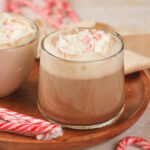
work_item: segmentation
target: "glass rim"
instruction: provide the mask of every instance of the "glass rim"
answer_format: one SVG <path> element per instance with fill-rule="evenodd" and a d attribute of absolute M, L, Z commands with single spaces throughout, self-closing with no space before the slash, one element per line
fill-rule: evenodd
<path fill-rule="evenodd" d="M 10 48 L 6 48 L 0 49 L 0 52 L 7 51 L 14 51 L 14 50 L 29 44 L 33 43 L 36 39 L 39 32 L 38 26 L 36 24 L 33 20 L 28 17 L 20 15 L 19 15 L 12 13 L 6 13 L 9 14 L 16 16 L 19 16 L 20 18 L 20 16 L 24 18 L 28 21 L 32 23 L 35 27 L 36 31 L 35 34 L 35 38 L 33 40 L 21 45 L 14 47 Z M 0 14 L 4 14 L 5 13 L 0 13 Z"/>
<path fill-rule="evenodd" d="M 41 46 L 42 50 L 43 50 L 49 55 L 56 58 L 57 59 L 61 60 L 62 61 L 68 62 L 81 63 L 86 63 L 95 62 L 104 61 L 112 58 L 116 56 L 122 52 L 124 48 L 124 43 L 122 39 L 122 38 L 119 33 L 115 32 L 113 32 L 102 30 L 103 31 L 106 33 L 110 33 L 114 36 L 120 40 L 121 44 L 120 50 L 115 53 L 112 55 L 109 56 L 109 57 L 93 60 L 91 60 L 87 61 L 89 60 L 84 61 L 76 60 L 78 61 L 74 60 L 70 60 L 59 57 L 51 53 L 47 50 L 46 49 L 44 45 L 44 41 L 50 36 L 53 34 L 54 34 L 61 31 L 62 30 L 66 30 L 71 28 L 63 28 L 65 29 L 56 30 L 52 32 L 51 32 L 44 37 L 41 42 Z M 76 27 L 74 28 L 83 29 L 94 29 L 98 30 L 97 28 L 83 27 Z"/>

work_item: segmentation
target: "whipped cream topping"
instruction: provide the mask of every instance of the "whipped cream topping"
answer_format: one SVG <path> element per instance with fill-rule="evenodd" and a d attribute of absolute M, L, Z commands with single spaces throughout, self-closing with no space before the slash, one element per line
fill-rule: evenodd
<path fill-rule="evenodd" d="M 28 43 L 35 39 L 36 33 L 37 33 L 37 29 L 35 25 L 28 19 L 22 16 L 16 15 L 15 14 L 1 13 L 0 16 L 0 49 L 14 48 Z"/>
<path fill-rule="evenodd" d="M 45 47 L 49 52 L 58 57 L 59 57 L 70 60 L 79 61 L 88 61 L 102 59 L 112 56 L 120 50 L 121 46 L 120 40 L 111 33 L 108 33 L 101 30 L 91 29 L 80 29 L 76 28 L 74 29 L 70 29 L 70 31 L 68 32 L 63 31 L 54 35 L 50 36 L 49 38 L 45 40 Z"/>

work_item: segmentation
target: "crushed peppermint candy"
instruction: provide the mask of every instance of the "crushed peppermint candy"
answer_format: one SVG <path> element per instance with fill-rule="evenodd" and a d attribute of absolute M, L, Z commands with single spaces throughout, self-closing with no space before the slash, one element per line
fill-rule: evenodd
<path fill-rule="evenodd" d="M 82 41 L 86 44 L 88 44 L 90 41 L 90 37 L 87 35 L 84 36 Z"/>
<path fill-rule="evenodd" d="M 63 53 L 65 53 L 65 57 L 67 55 L 86 55 L 86 56 L 91 54 L 92 53 L 99 54 L 101 58 L 105 58 L 110 56 L 111 54 L 116 52 L 116 50 L 115 46 L 119 43 L 115 42 L 115 40 L 116 37 L 110 33 L 107 33 L 101 30 L 91 29 L 85 29 L 80 31 L 78 30 L 74 30 L 77 32 L 70 34 L 60 34 L 57 41 L 55 45 L 58 50 Z M 117 39 L 116 40 L 117 42 Z M 118 52 L 118 49 L 117 50 Z"/>
<path fill-rule="evenodd" d="M 7 33 L 5 36 L 8 40 L 10 37 Z"/>
<path fill-rule="evenodd" d="M 103 31 L 99 30 L 93 34 L 89 30 L 85 30 L 74 34 L 61 35 L 59 38 L 59 40 L 56 45 L 60 50 L 60 51 L 64 52 L 68 54 L 77 54 L 95 52 L 99 52 L 101 51 L 100 47 L 106 48 L 109 41 L 110 41 L 110 37 L 106 34 Z M 65 46 L 65 50 L 64 48 Z"/>

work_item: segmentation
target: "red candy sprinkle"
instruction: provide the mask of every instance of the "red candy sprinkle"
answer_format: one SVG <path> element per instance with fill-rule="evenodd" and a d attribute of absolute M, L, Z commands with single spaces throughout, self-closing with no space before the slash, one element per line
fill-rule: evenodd
<path fill-rule="evenodd" d="M 68 39 L 64 38 L 62 39 L 65 40 L 68 44 Z"/>
<path fill-rule="evenodd" d="M 98 37 L 97 36 L 93 36 L 93 40 L 94 38 L 97 42 L 98 41 Z"/>
<path fill-rule="evenodd" d="M 94 44 L 93 42 L 92 51 L 95 51 L 95 43 Z"/>
<path fill-rule="evenodd" d="M 91 41 L 90 40 L 89 36 L 86 35 L 86 37 L 85 35 L 82 41 L 86 44 L 87 44 Z"/>
<path fill-rule="evenodd" d="M 89 46 L 90 50 L 92 48 L 92 44 L 90 42 Z"/>
<path fill-rule="evenodd" d="M 7 34 L 5 35 L 8 40 L 9 38 L 11 37 Z"/>

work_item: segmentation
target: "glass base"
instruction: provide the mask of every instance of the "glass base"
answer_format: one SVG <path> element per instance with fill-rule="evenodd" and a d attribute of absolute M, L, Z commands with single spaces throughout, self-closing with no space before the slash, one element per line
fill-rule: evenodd
<path fill-rule="evenodd" d="M 80 130 L 84 130 L 93 129 L 100 128 L 104 127 L 113 123 L 117 120 L 119 119 L 122 114 L 124 110 L 124 105 L 118 114 L 116 115 L 118 116 L 116 116 L 110 120 L 107 121 L 99 124 L 89 125 L 75 125 L 61 124 L 63 123 L 56 122 L 48 118 L 42 111 L 38 103 L 37 102 L 38 108 L 39 110 L 42 115 L 43 116 L 49 121 L 52 123 L 61 125 L 62 127 L 67 128 L 75 129 Z"/>

